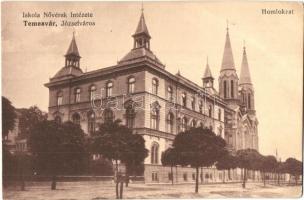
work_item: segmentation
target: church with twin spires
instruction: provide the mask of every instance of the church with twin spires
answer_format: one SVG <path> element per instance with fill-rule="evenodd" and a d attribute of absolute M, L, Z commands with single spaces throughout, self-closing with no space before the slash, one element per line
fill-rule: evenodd
<path fill-rule="evenodd" d="M 217 90 L 214 85 L 214 79 L 208 61 L 202 77 L 202 83 L 198 84 L 186 78 L 179 72 L 173 74 L 167 71 L 164 65 L 151 50 L 151 36 L 148 30 L 143 10 L 136 29 L 132 36 L 134 43 L 130 50 L 115 65 L 91 71 L 84 72 L 80 63 L 81 58 L 74 34 L 69 47 L 65 55 L 64 67 L 59 67 L 57 72 L 45 85 L 49 90 L 49 97 L 48 118 L 59 122 L 70 121 L 79 124 L 89 138 L 97 130 L 100 124 L 108 120 L 121 119 L 123 124 L 132 129 L 134 133 L 141 134 L 145 140 L 146 147 L 149 151 L 149 155 L 145 160 L 144 178 L 146 183 L 153 182 L 171 182 L 170 168 L 161 165 L 161 154 L 172 145 L 172 141 L 177 134 L 192 127 L 203 126 L 211 129 L 216 134 L 224 138 L 231 151 L 249 148 L 258 150 L 258 122 L 255 110 L 254 89 L 250 74 L 246 51 L 244 46 L 240 74 L 237 74 L 228 27 L 226 31 L 226 39 L 220 73 L 218 78 L 219 86 Z M 216 182 L 223 181 L 223 171 L 219 171 L 214 168 L 205 168 L 200 173 L 200 181 L 205 182 Z M 178 175 L 173 177 L 175 182 L 195 182 L 195 170 L 188 167 L 178 167 Z M 229 170 L 225 181 L 234 180 L 240 178 L 240 174 Z M 92 103 L 98 97 L 102 109 L 94 107 Z"/>

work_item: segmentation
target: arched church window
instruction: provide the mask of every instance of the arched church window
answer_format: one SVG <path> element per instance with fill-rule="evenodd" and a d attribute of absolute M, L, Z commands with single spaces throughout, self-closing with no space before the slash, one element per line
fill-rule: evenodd
<path fill-rule="evenodd" d="M 234 82 L 235 81 L 231 80 L 231 98 L 234 98 Z"/>
<path fill-rule="evenodd" d="M 227 88 L 228 90 L 227 86 L 227 82 L 225 79 L 223 83 L 224 87 L 224 98 L 227 98 Z"/>
<path fill-rule="evenodd" d="M 251 109 L 251 96 L 249 92 L 248 95 L 248 109 Z"/>

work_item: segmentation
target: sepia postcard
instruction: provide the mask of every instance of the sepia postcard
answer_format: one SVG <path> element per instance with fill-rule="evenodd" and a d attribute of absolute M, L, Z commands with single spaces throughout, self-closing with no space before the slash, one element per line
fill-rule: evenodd
<path fill-rule="evenodd" d="M 1 5 L 2 139 L 2 198 L 6 200 L 42 200 L 155 199 L 250 198 L 293 198 L 302 196 L 303 182 L 302 142 L 303 138 L 303 3 L 299 1 L 230 1 L 95 1 L 91 2 L 77 1 L 30 2 L 2 1 Z"/>

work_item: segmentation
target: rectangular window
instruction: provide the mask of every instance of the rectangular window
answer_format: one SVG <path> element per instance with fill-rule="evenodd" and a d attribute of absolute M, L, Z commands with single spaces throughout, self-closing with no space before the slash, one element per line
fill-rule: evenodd
<path fill-rule="evenodd" d="M 157 172 L 152 172 L 152 181 L 158 181 L 158 176 Z"/>
<path fill-rule="evenodd" d="M 57 104 L 58 106 L 62 105 L 63 97 L 61 96 L 60 95 L 57 99 Z"/>
<path fill-rule="evenodd" d="M 189 180 L 187 178 L 187 173 L 184 173 L 183 176 L 184 181 L 185 181 Z"/>
<path fill-rule="evenodd" d="M 173 176 L 171 172 L 170 171 L 168 174 L 168 178 L 171 182 L 173 178 Z"/>
<path fill-rule="evenodd" d="M 75 100 L 75 102 L 80 102 L 80 93 L 76 93 Z"/>
<path fill-rule="evenodd" d="M 192 180 L 195 180 L 195 176 L 196 177 L 194 172 L 192 175 Z"/>

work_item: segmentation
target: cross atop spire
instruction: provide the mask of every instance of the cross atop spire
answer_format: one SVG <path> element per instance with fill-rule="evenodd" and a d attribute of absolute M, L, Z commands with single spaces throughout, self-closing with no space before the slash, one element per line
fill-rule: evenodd
<path fill-rule="evenodd" d="M 252 84 L 251 79 L 251 77 L 249 69 L 247 57 L 245 44 L 243 47 L 243 54 L 241 67 L 240 80 L 239 84 L 241 85 L 244 84 Z"/>

